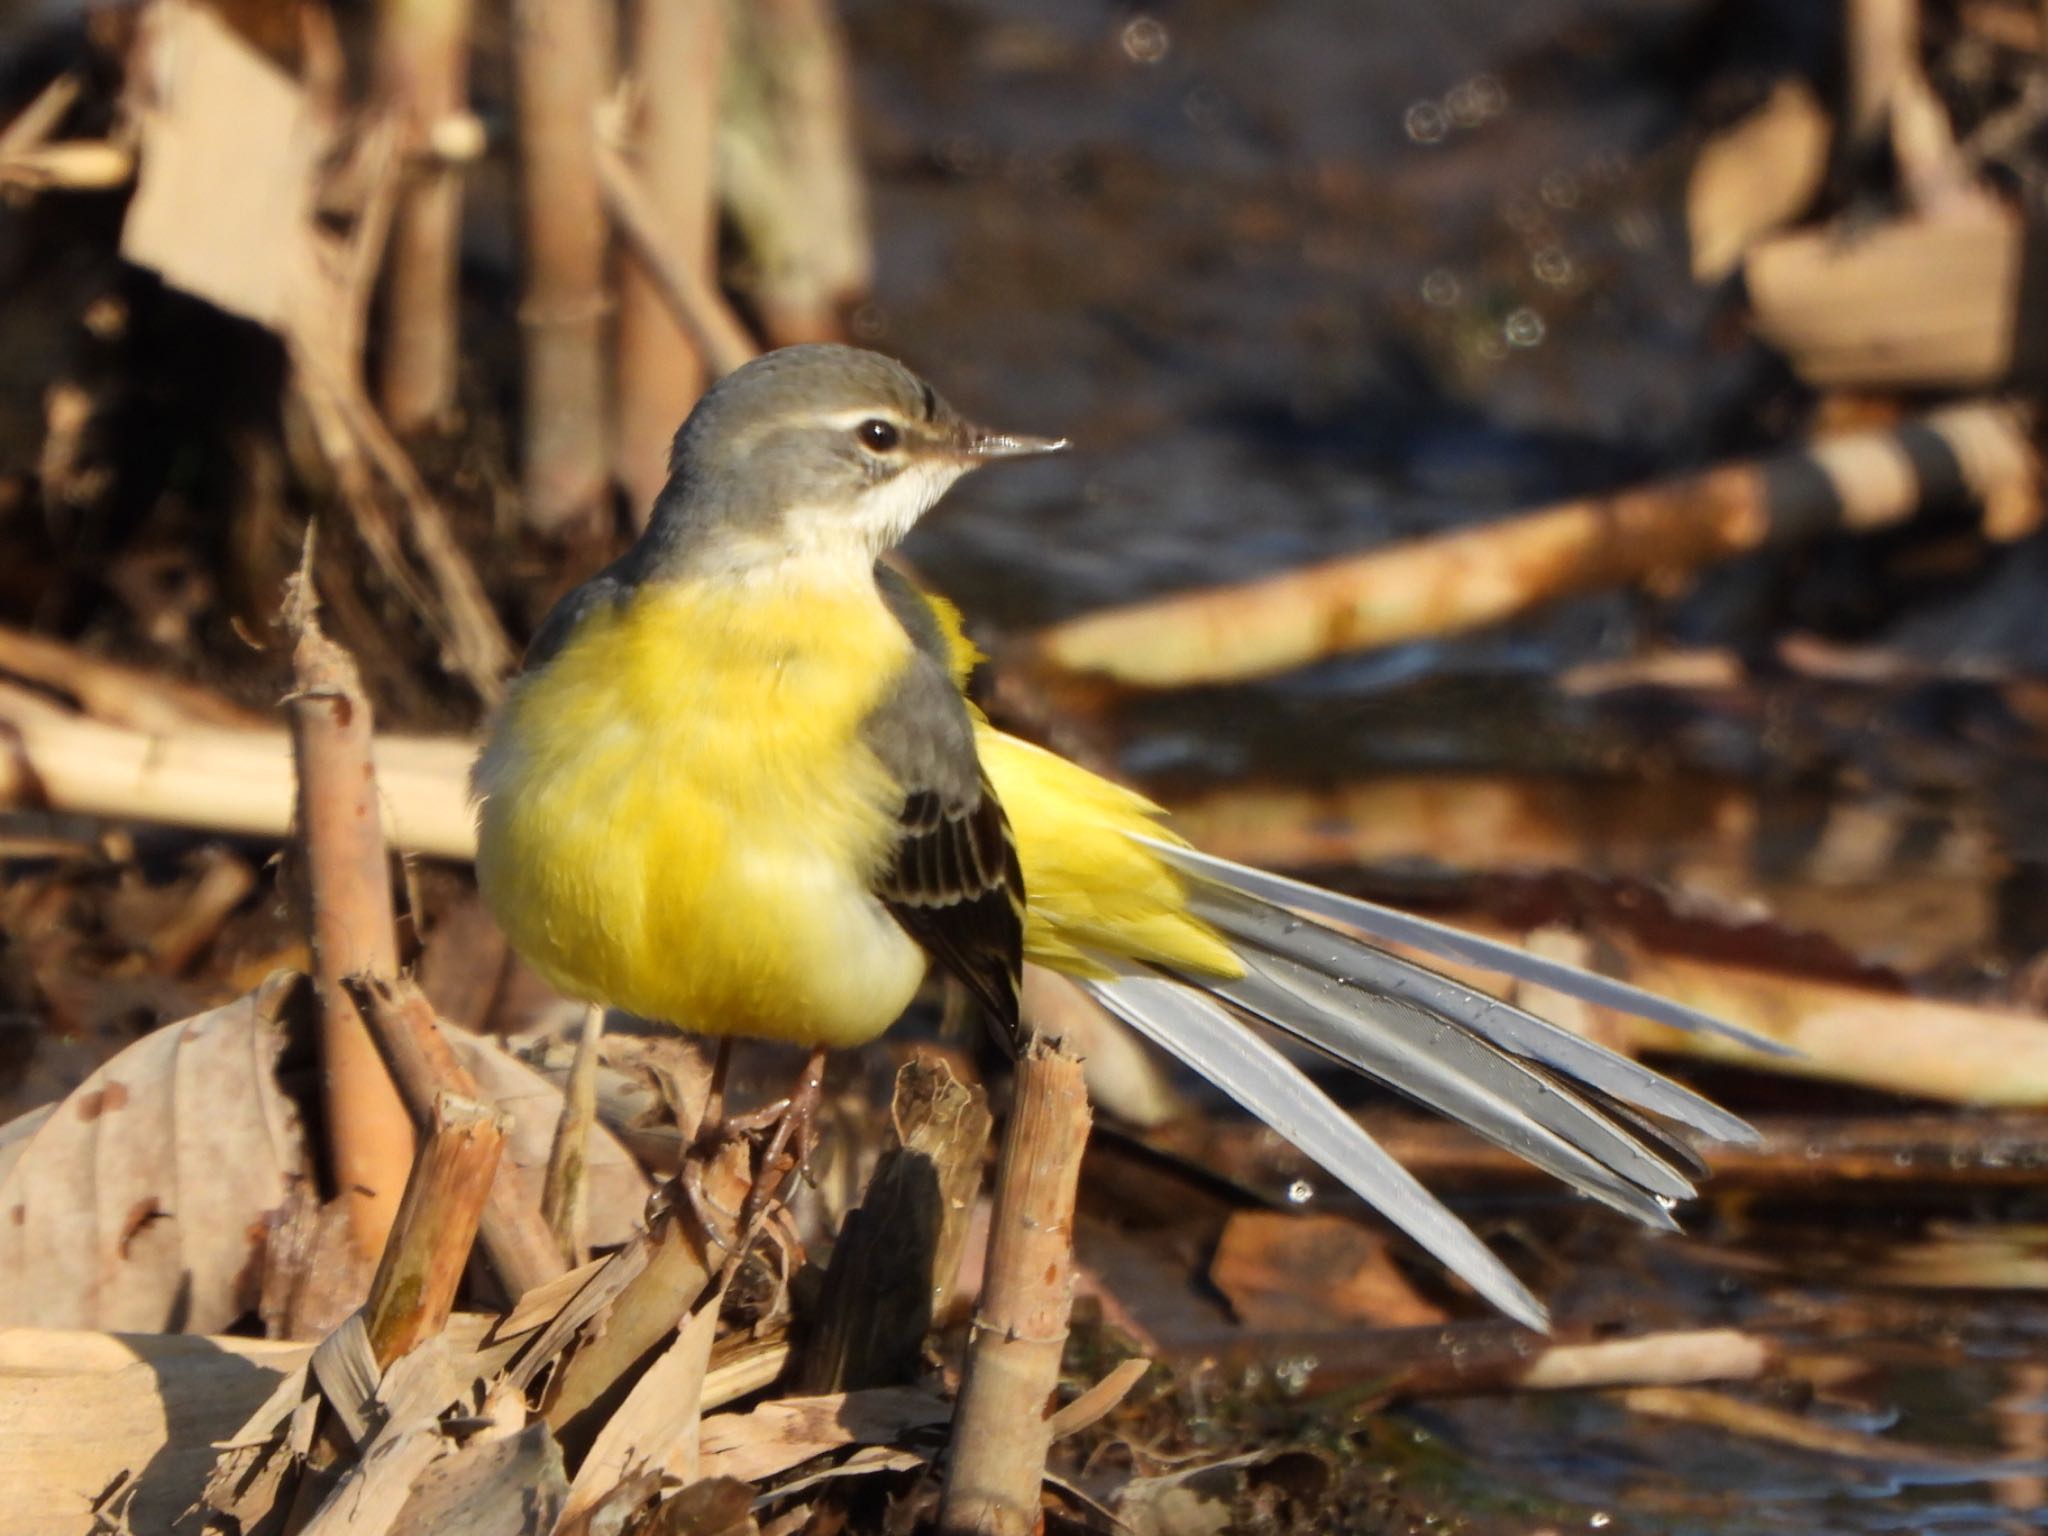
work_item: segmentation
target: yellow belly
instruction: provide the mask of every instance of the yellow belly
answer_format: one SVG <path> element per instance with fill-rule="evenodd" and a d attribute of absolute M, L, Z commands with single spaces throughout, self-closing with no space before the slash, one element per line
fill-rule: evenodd
<path fill-rule="evenodd" d="M 558 655 L 514 687 L 478 767 L 480 890 L 516 948 L 564 993 L 697 1030 L 842 1046 L 863 1042 L 887 1028 L 909 1003 L 927 967 L 923 954 L 868 891 L 895 838 L 896 787 L 859 738 L 860 724 L 909 656 L 909 641 L 870 589 L 805 592 L 799 601 L 762 601 L 759 594 L 672 584 L 643 590 L 617 612 L 592 614 Z"/>

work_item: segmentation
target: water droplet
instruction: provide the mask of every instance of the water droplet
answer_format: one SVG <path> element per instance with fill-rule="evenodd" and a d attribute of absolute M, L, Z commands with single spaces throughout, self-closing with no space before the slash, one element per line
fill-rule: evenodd
<path fill-rule="evenodd" d="M 1315 1191 L 1311 1183 L 1305 1179 L 1296 1179 L 1287 1188 L 1286 1197 L 1292 1205 L 1305 1205 L 1314 1198 Z"/>
<path fill-rule="evenodd" d="M 1433 145 L 1442 142 L 1448 131 L 1448 124 L 1442 109 L 1433 101 L 1419 101 L 1410 106 L 1404 116 L 1404 128 L 1411 142 L 1423 145 Z"/>
<path fill-rule="evenodd" d="M 1140 14 L 1126 23 L 1120 34 L 1120 42 L 1123 52 L 1132 62 L 1146 65 L 1155 64 L 1164 59 L 1171 47 L 1171 35 L 1166 26 L 1156 17 Z"/>
<path fill-rule="evenodd" d="M 1461 291 L 1461 286 L 1456 275 L 1447 268 L 1438 267 L 1432 270 L 1423 277 L 1420 290 L 1422 297 L 1426 303 L 1436 307 L 1449 307 L 1457 302 Z"/>
<path fill-rule="evenodd" d="M 1510 346 L 1523 349 L 1533 348 L 1541 344 L 1545 337 L 1546 330 L 1542 317 L 1530 308 L 1522 307 L 1510 313 L 1503 324 L 1502 331 L 1503 337 Z"/>

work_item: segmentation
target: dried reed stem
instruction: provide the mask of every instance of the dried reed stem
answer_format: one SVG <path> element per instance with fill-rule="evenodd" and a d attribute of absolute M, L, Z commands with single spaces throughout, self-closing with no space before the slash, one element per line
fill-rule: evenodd
<path fill-rule="evenodd" d="M 598 171 L 608 211 L 643 271 L 672 314 L 693 339 L 700 355 L 717 375 L 730 372 L 756 354 L 754 343 L 707 274 L 673 258 L 662 236 L 660 224 L 637 177 L 616 150 L 601 144 L 598 151 Z"/>
<path fill-rule="evenodd" d="M 444 141 L 451 130 L 467 121 L 467 67 L 472 0 L 380 0 L 377 46 L 379 82 L 387 108 L 399 114 L 410 164 L 390 235 L 383 309 L 380 402 L 386 419 L 401 433 L 445 423 L 454 407 L 459 345 L 458 281 L 462 211 L 462 176 Z"/>
<path fill-rule="evenodd" d="M 380 1368 L 386 1368 L 445 1325 L 477 1234 L 479 1222 L 497 1171 L 509 1121 L 489 1104 L 443 1093 L 434 1100 L 432 1129 L 421 1147 L 364 1310 L 370 1345 Z"/>
<path fill-rule="evenodd" d="M 389 868 L 371 759 L 372 713 L 351 658 L 318 628 L 310 572 L 311 536 L 306 561 L 286 598 L 286 622 L 295 635 L 295 688 L 288 705 L 297 769 L 297 820 L 305 848 L 313 974 L 320 1003 L 323 1092 L 337 1180 L 348 1214 L 353 1249 L 366 1264 L 377 1260 L 395 1218 L 413 1158 L 412 1123 L 343 980 L 353 974 L 395 975 L 398 965 Z"/>
<path fill-rule="evenodd" d="M 526 282 L 519 315 L 524 335 L 524 510 L 528 525 L 543 533 L 562 534 L 598 519 L 607 487 L 606 384 L 602 335 L 608 302 L 605 286 L 606 227 L 598 190 L 594 117 L 605 72 L 605 22 L 594 0 L 516 0 L 513 6 L 517 120 Z"/>
<path fill-rule="evenodd" d="M 1058 1382 L 1074 1284 L 1072 1230 L 1081 1159 L 1091 1121 L 1080 1061 L 1041 1037 L 1029 1046 L 1018 1066 L 1015 1102 L 1001 1151 L 987 1265 L 953 1429 L 951 1459 L 937 1523 L 944 1536 L 1023 1536 L 1036 1528 L 1050 1432 L 1046 1408 Z"/>
<path fill-rule="evenodd" d="M 725 0 L 638 0 L 632 9 L 630 71 L 637 105 L 629 135 L 631 155 L 647 194 L 647 210 L 672 261 L 693 273 L 705 289 L 715 288 L 716 234 L 716 131 L 725 45 Z M 656 279 L 636 259 L 621 270 L 617 341 L 618 423 L 617 463 L 635 518 L 643 522 L 667 475 L 669 446 L 674 432 L 706 383 L 706 365 L 689 329 L 674 314 Z"/>

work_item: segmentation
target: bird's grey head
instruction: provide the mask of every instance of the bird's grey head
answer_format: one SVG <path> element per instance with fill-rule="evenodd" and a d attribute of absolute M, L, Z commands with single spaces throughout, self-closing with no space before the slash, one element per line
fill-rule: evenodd
<path fill-rule="evenodd" d="M 722 570 L 761 571 L 805 560 L 864 572 L 876 554 L 898 542 L 961 474 L 993 460 L 1056 451 L 1063 441 L 994 433 L 966 421 L 911 370 L 879 354 L 845 345 L 792 346 L 759 357 L 720 381 L 703 396 L 674 439 L 670 474 L 635 562 L 642 577 Z"/>

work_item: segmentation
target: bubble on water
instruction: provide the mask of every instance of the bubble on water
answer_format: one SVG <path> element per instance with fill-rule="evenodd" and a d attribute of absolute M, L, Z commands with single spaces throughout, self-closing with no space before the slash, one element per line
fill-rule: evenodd
<path fill-rule="evenodd" d="M 1159 63 L 1165 58 L 1171 47 L 1171 35 L 1167 27 L 1157 17 L 1141 14 L 1129 20 L 1121 30 L 1120 44 L 1126 57 L 1135 63 L 1147 65 Z"/>
<path fill-rule="evenodd" d="M 1484 120 L 1479 101 L 1468 81 L 1453 88 L 1445 97 L 1443 105 L 1446 117 L 1455 126 L 1462 129 L 1470 129 L 1479 126 Z"/>
<path fill-rule="evenodd" d="M 1520 349 L 1527 349 L 1539 346 L 1545 338 L 1546 328 L 1541 316 L 1530 308 L 1522 307 L 1511 312 L 1503 322 L 1502 335 L 1508 345 Z"/>
<path fill-rule="evenodd" d="M 1501 219 L 1510 229 L 1523 236 L 1530 237 L 1545 233 L 1549 226 L 1549 218 L 1540 202 L 1525 192 L 1518 191 L 1507 194 L 1501 201 L 1499 209 Z"/>
<path fill-rule="evenodd" d="M 1580 203 L 1581 191 L 1578 179 L 1569 173 L 1561 170 L 1553 170 L 1543 176 L 1539 184 L 1539 195 L 1545 204 L 1555 209 L 1568 210 L 1576 207 Z"/>
<path fill-rule="evenodd" d="M 1453 306 L 1460 298 L 1461 286 L 1456 275 L 1450 269 L 1439 267 L 1426 274 L 1422 280 L 1420 289 L 1423 300 L 1431 306 L 1442 308 Z"/>
<path fill-rule="evenodd" d="M 1577 272 L 1573 259 L 1559 246 L 1546 246 L 1537 250 L 1531 257 L 1531 269 L 1536 278 L 1547 286 L 1554 288 L 1566 287 L 1576 278 Z"/>
<path fill-rule="evenodd" d="M 1313 1354 L 1282 1358 L 1274 1367 L 1274 1375 L 1284 1390 L 1291 1395 L 1299 1395 L 1307 1389 L 1311 1382 L 1319 1362 Z"/>
<path fill-rule="evenodd" d="M 1314 1199 L 1315 1189 L 1307 1179 L 1296 1179 L 1286 1189 L 1286 1198 L 1293 1205 L 1303 1205 Z"/>
<path fill-rule="evenodd" d="M 1448 131 L 1449 124 L 1441 107 L 1434 101 L 1418 101 L 1408 108 L 1403 120 L 1405 132 L 1411 141 L 1423 145 L 1434 145 L 1442 142 Z"/>

